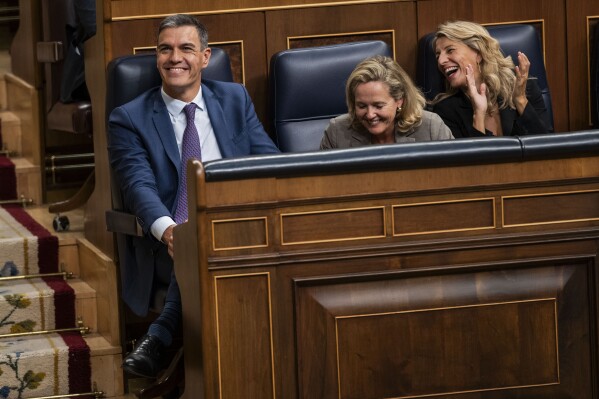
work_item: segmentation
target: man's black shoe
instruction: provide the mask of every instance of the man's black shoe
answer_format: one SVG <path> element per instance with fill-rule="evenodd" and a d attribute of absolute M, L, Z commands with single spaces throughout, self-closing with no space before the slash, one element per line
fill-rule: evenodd
<path fill-rule="evenodd" d="M 139 339 L 133 351 L 126 356 L 123 362 L 122 367 L 127 373 L 142 377 L 151 378 L 155 378 L 158 373 L 163 367 L 164 360 L 163 358 L 164 346 L 157 336 L 150 335 L 145 335 Z"/>

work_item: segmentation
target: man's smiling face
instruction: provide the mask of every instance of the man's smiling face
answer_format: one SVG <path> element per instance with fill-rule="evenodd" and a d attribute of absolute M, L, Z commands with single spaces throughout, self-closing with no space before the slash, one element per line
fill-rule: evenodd
<path fill-rule="evenodd" d="M 161 76 L 163 89 L 170 96 L 185 102 L 192 101 L 199 89 L 201 82 L 201 72 L 208 64 L 211 52 L 209 48 L 202 49 L 198 32 L 194 26 L 183 26 L 174 28 L 167 28 L 160 32 L 158 40 L 157 53 L 157 67 Z"/>

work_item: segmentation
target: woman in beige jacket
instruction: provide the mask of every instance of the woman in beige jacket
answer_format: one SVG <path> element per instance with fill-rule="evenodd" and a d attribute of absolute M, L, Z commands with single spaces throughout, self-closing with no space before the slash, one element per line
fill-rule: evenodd
<path fill-rule="evenodd" d="M 451 132 L 438 115 L 424 110 L 425 99 L 406 73 L 394 60 L 388 57 L 376 56 L 365 60 L 358 64 L 350 76 L 346 85 L 346 99 L 349 113 L 331 119 L 320 145 L 320 149 L 344 148 L 357 147 L 372 144 L 386 144 L 453 139 Z"/>

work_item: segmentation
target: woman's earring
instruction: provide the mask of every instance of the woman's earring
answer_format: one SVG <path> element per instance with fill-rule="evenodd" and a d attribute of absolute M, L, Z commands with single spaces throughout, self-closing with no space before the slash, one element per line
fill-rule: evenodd
<path fill-rule="evenodd" d="M 396 113 L 400 113 L 402 109 L 402 107 L 397 107 L 396 112 Z"/>

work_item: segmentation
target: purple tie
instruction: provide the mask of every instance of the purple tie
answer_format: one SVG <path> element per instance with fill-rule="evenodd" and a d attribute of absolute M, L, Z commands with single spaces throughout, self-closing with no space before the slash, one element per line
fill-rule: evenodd
<path fill-rule="evenodd" d="M 181 170 L 178 201 L 174 219 L 177 224 L 180 224 L 186 221 L 188 217 L 187 196 L 186 175 L 187 161 L 190 159 L 197 159 L 201 160 L 201 147 L 198 132 L 195 125 L 194 118 L 196 107 L 195 103 L 189 103 L 184 108 L 187 120 L 187 124 L 183 134 L 181 156 Z"/>

